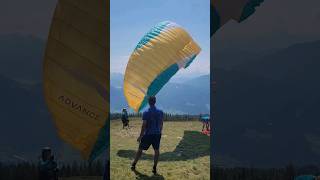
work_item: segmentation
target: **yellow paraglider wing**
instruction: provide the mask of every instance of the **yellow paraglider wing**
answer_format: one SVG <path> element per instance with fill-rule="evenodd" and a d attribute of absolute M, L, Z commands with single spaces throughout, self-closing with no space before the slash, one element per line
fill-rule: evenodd
<path fill-rule="evenodd" d="M 186 31 L 182 27 L 172 22 L 166 21 L 158 24 L 149 31 L 141 40 L 136 47 L 130 58 L 126 68 L 124 83 L 124 94 L 130 107 L 137 112 L 141 110 L 147 104 L 148 97 L 156 95 L 160 90 L 180 68 L 187 68 L 199 53 L 201 49 Z"/>
<path fill-rule="evenodd" d="M 60 137 L 65 141 L 80 151 L 84 158 L 92 160 L 107 148 L 107 123 L 109 108 L 109 86 L 108 39 L 109 29 L 107 25 L 107 1 L 99 0 L 59 0 L 54 15 L 47 43 L 44 62 L 44 90 L 45 98 Z"/>

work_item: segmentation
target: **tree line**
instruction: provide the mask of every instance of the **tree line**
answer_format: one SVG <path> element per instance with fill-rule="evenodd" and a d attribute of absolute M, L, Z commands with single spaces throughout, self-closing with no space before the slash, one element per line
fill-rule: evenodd
<path fill-rule="evenodd" d="M 291 164 L 283 168 L 270 168 L 266 169 L 258 168 L 245 168 L 237 167 L 233 168 L 217 167 L 213 167 L 211 170 L 211 176 L 213 179 L 226 180 L 293 180 L 296 176 L 305 174 L 310 175 L 320 175 L 320 170 L 318 166 L 314 165 L 305 166 L 301 167 L 295 167 Z M 36 163 L 29 162 L 10 164 L 5 164 L 0 162 L 0 180 L 38 180 L 38 167 Z M 74 161 L 73 163 L 59 163 L 59 177 L 70 177 L 93 176 L 103 176 L 104 170 L 104 163 L 101 161 L 97 161 L 92 163 L 82 162 L 78 162 Z M 109 163 L 106 168 L 109 169 Z"/>
<path fill-rule="evenodd" d="M 295 167 L 291 164 L 283 168 L 270 168 L 266 169 L 252 168 L 239 168 L 241 167 L 233 168 L 215 167 L 211 169 L 211 177 L 213 177 L 213 179 L 226 180 L 293 180 L 296 176 L 303 175 L 314 175 L 316 176 L 320 174 L 320 170 L 318 166 L 314 165 L 310 165 L 301 167 Z"/>
<path fill-rule="evenodd" d="M 5 164 L 0 162 L 0 179 L 3 180 L 37 180 L 39 179 L 38 175 L 39 175 L 38 167 L 37 163 L 30 162 Z M 58 170 L 59 177 L 70 177 L 93 176 L 103 176 L 105 165 L 102 161 L 99 160 L 92 163 L 84 162 L 78 162 L 74 161 L 73 163 L 58 163 L 59 165 L 58 164 L 59 172 Z M 109 167 L 106 168 L 109 169 Z"/>
<path fill-rule="evenodd" d="M 199 120 L 200 116 L 200 115 L 181 114 L 166 113 L 164 113 L 164 121 L 177 121 L 194 120 Z M 138 113 L 128 113 L 129 120 L 131 118 L 142 118 L 142 113 L 140 112 Z M 110 116 L 110 120 L 114 120 L 121 119 L 121 113 L 111 113 Z"/>

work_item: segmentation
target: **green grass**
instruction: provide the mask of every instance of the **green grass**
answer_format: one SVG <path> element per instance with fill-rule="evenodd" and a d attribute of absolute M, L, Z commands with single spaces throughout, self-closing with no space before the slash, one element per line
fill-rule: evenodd
<path fill-rule="evenodd" d="M 102 177 L 96 176 L 98 177 L 74 177 L 64 178 L 60 178 L 58 179 L 65 180 L 102 180 Z"/>
<path fill-rule="evenodd" d="M 210 142 L 209 137 L 200 133 L 202 125 L 199 121 L 164 121 L 163 133 L 161 141 L 160 152 L 161 152 L 158 167 L 158 175 L 153 175 L 151 171 L 153 164 L 153 151 L 152 147 L 147 151 L 142 156 L 136 167 L 137 172 L 130 171 L 130 165 L 138 147 L 136 140 L 140 132 L 141 123 L 142 123 L 141 119 L 130 119 L 130 129 L 126 130 L 122 130 L 122 124 L 121 120 L 111 120 L 111 135 L 110 166 L 111 179 L 115 179 L 119 180 L 124 179 L 168 179 L 166 180 L 190 179 L 194 180 L 201 179 L 210 179 Z"/>

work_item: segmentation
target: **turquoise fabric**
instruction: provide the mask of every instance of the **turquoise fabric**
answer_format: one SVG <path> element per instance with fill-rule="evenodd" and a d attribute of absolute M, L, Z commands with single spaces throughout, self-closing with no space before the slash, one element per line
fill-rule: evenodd
<path fill-rule="evenodd" d="M 208 122 L 210 120 L 210 116 L 207 114 L 203 115 L 201 115 L 200 118 L 200 120 L 204 122 Z"/>
<path fill-rule="evenodd" d="M 196 57 L 198 55 L 192 55 L 188 60 L 188 61 L 185 66 L 184 68 L 186 68 L 190 66 L 190 65 Z"/>
<path fill-rule="evenodd" d="M 221 26 L 220 17 L 218 13 L 215 8 L 211 5 L 210 10 L 211 11 L 210 16 L 211 23 L 210 24 L 210 35 L 212 36 L 220 27 Z"/>
<path fill-rule="evenodd" d="M 264 0 L 250 0 L 245 6 L 244 8 L 241 16 L 239 22 L 241 22 L 246 19 L 255 12 L 255 8 L 261 4 Z"/>
<path fill-rule="evenodd" d="M 153 81 L 150 85 L 148 89 L 147 94 L 144 99 L 140 106 L 139 111 L 141 110 L 147 105 L 148 99 L 151 96 L 153 96 L 159 92 L 160 90 L 170 79 L 179 69 L 179 66 L 176 64 L 174 64 L 172 65 L 160 74 L 159 74 L 157 78 L 153 80 Z"/>
<path fill-rule="evenodd" d="M 152 39 L 158 36 L 170 23 L 169 21 L 166 21 L 162 22 L 158 24 L 154 27 L 147 33 L 144 36 L 137 45 L 135 49 L 136 50 L 140 48 L 144 45 L 146 44 Z"/>
<path fill-rule="evenodd" d="M 109 144 L 107 143 L 109 139 L 109 120 L 107 120 L 105 125 L 101 128 L 99 133 L 98 138 L 90 154 L 89 161 L 90 162 L 91 162 L 95 159 L 101 154 L 108 148 Z"/>

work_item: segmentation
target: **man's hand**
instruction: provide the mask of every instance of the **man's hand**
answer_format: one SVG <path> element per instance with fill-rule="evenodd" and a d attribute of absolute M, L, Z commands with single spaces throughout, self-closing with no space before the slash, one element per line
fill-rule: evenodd
<path fill-rule="evenodd" d="M 137 139 L 137 142 L 141 143 L 139 142 L 141 142 L 141 138 L 143 137 L 139 136 Z"/>

